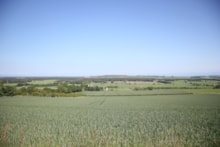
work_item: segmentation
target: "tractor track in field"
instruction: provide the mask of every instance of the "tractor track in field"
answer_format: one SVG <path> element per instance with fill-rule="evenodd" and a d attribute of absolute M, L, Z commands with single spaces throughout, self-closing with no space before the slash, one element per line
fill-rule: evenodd
<path fill-rule="evenodd" d="M 106 99 L 106 98 L 98 100 L 97 100 L 90 103 L 88 104 L 91 105 L 103 105 L 105 103 Z"/>
<path fill-rule="evenodd" d="M 105 104 L 106 99 L 105 97 L 99 104 L 99 105 L 103 105 L 104 102 Z"/>

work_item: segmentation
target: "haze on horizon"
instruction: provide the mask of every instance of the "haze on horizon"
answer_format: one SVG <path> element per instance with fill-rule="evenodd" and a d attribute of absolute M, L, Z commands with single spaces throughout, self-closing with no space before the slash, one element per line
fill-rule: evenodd
<path fill-rule="evenodd" d="M 220 75 L 220 10 L 218 1 L 212 0 L 186 0 L 182 1 L 162 0 L 108 0 L 104 1 L 98 0 L 58 0 L 54 1 L 48 0 L 37 0 L 30 1 L 26 0 L 10 1 L 0 1 L 0 75 L 19 76 L 81 76 L 104 75 L 170 75 L 179 76 L 202 75 Z"/>

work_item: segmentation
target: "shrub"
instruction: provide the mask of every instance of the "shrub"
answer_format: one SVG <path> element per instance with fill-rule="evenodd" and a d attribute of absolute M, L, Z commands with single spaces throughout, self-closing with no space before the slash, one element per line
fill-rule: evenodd
<path fill-rule="evenodd" d="M 3 86 L 2 88 L 1 86 L 0 95 L 3 96 L 3 95 L 6 96 L 14 96 L 16 93 L 16 88 L 13 86 Z"/>
<path fill-rule="evenodd" d="M 220 84 L 218 84 L 213 87 L 215 89 L 220 89 Z"/>

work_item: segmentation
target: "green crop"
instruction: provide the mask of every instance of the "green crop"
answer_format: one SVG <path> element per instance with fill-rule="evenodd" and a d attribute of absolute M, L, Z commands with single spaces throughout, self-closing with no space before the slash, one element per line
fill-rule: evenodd
<path fill-rule="evenodd" d="M 157 96 L 99 96 L 72 98 L 27 97 L 4 97 L 0 98 L 0 131 L 1 135 L 0 146 L 90 146 L 216 146 L 220 145 L 220 99 L 219 95 L 168 95 L 164 96 L 161 95 Z"/>

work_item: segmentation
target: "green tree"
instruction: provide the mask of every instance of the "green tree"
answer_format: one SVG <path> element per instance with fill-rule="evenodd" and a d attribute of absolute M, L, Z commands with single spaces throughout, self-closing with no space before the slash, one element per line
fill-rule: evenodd
<path fill-rule="evenodd" d="M 12 86 L 3 86 L 2 89 L 3 95 L 8 96 L 14 96 L 16 93 L 16 87 Z"/>
<path fill-rule="evenodd" d="M 27 88 L 23 87 L 17 90 L 17 95 L 28 95 L 27 90 Z"/>
<path fill-rule="evenodd" d="M 27 87 L 26 90 L 29 95 L 32 95 L 36 90 L 37 89 L 33 86 L 29 86 L 31 87 Z"/>
<path fill-rule="evenodd" d="M 220 84 L 218 84 L 214 86 L 213 89 L 220 89 Z"/>
<path fill-rule="evenodd" d="M 70 93 L 68 88 L 66 84 L 62 84 L 58 86 L 57 91 L 61 93 Z"/>
<path fill-rule="evenodd" d="M 4 83 L 1 79 L 0 81 L 0 87 L 3 87 L 3 83 Z"/>
<path fill-rule="evenodd" d="M 4 88 L 0 86 L 0 96 L 3 96 L 4 94 L 3 89 Z"/>

